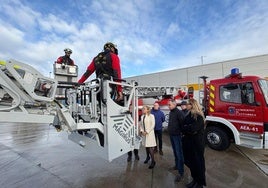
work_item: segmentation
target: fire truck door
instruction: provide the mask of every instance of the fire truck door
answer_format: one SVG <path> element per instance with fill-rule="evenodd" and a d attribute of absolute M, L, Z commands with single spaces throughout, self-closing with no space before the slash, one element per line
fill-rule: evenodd
<path fill-rule="evenodd" d="M 240 131 L 246 132 L 263 133 L 263 114 L 262 107 L 257 104 L 254 88 L 252 82 L 244 82 L 246 83 L 241 83 L 224 86 L 220 86 L 220 100 L 226 102 L 227 113 L 225 118 L 230 120 L 236 127 Z"/>

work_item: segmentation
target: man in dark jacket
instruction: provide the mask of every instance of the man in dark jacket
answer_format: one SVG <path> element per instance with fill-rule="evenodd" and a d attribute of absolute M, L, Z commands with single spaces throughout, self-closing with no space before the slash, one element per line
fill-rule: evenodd
<path fill-rule="evenodd" d="M 184 175 L 184 161 L 182 147 L 182 143 L 181 139 L 182 139 L 181 133 L 181 129 L 183 125 L 184 117 L 183 113 L 177 108 L 177 104 L 175 100 L 171 100 L 170 102 L 169 100 L 169 109 L 170 109 L 168 125 L 168 132 L 170 136 L 170 139 L 174 155 L 175 159 L 175 167 L 173 167 L 173 169 L 177 169 L 179 173 L 175 180 L 176 182 L 180 182 L 182 179 Z"/>
<path fill-rule="evenodd" d="M 155 102 L 153 107 L 151 111 L 151 114 L 153 114 L 155 118 L 155 127 L 154 129 L 156 141 L 158 140 L 159 149 L 159 154 L 162 155 L 163 155 L 162 146 L 162 124 L 165 120 L 165 116 L 163 112 L 160 110 L 159 105 L 157 102 Z M 155 152 L 157 152 L 158 151 L 157 149 L 157 145 L 155 148 Z"/>

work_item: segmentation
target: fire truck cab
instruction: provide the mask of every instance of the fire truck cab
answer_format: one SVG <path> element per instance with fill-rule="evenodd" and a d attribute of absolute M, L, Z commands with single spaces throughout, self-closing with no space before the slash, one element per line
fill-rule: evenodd
<path fill-rule="evenodd" d="M 255 76 L 242 76 L 238 68 L 231 69 L 231 74 L 224 78 L 211 80 L 210 83 L 205 82 L 207 77 L 201 77 L 204 82 L 204 86 L 202 104 L 204 107 L 206 118 L 206 128 L 205 135 L 208 146 L 216 150 L 224 150 L 228 148 L 231 142 L 234 142 L 235 144 L 251 148 L 258 149 L 268 148 L 268 80 Z"/>

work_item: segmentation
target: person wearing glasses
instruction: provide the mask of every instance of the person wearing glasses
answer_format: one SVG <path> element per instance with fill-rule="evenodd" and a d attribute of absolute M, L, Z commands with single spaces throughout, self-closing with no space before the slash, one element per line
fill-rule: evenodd
<path fill-rule="evenodd" d="M 189 188 L 195 187 L 193 188 L 200 188 L 206 186 L 205 169 L 204 149 L 205 145 L 204 136 L 204 125 L 205 120 L 204 115 L 202 109 L 199 104 L 195 99 L 189 99 L 187 106 L 188 113 L 184 119 L 184 123 L 182 127 L 182 131 L 183 135 L 182 142 L 185 165 L 189 167 L 193 179 L 190 183 L 185 186 Z"/>
<path fill-rule="evenodd" d="M 64 56 L 60 56 L 57 60 L 56 63 L 61 64 L 63 65 L 61 66 L 69 65 L 74 66 L 75 64 L 74 62 L 70 57 L 72 53 L 72 50 L 69 48 L 65 48 L 64 50 L 65 54 Z"/>

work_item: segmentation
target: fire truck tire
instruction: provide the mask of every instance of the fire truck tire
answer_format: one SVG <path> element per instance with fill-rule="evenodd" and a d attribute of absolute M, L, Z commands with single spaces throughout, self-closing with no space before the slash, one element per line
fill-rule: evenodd
<path fill-rule="evenodd" d="M 220 128 L 212 126 L 213 127 L 207 127 L 205 133 L 205 140 L 208 146 L 213 149 L 216 150 L 220 151 L 225 150 L 230 146 L 230 141 L 228 136 L 226 132 Z"/>

